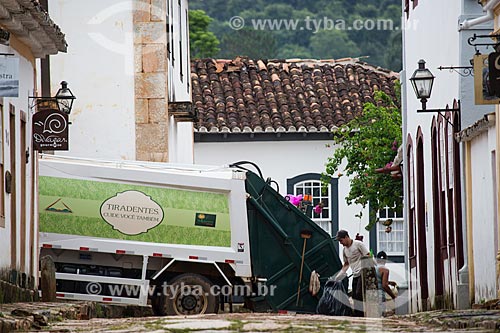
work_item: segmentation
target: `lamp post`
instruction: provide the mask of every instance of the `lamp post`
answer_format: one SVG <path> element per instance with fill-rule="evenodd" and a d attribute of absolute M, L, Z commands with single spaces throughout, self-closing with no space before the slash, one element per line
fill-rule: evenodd
<path fill-rule="evenodd" d="M 422 105 L 422 109 L 416 112 L 436 112 L 447 121 L 451 124 L 456 131 L 460 131 L 460 100 L 456 108 L 436 109 L 427 109 L 426 104 L 431 95 L 434 81 L 435 77 L 425 66 L 426 62 L 421 59 L 418 63 L 418 67 L 415 71 L 410 79 L 409 79 L 412 85 L 416 95 L 418 99 L 420 99 Z M 459 116 L 459 120 L 458 124 L 453 124 L 445 117 L 440 112 L 458 112 Z"/>
<path fill-rule="evenodd" d="M 36 96 L 30 96 L 29 99 L 33 101 L 30 105 L 30 109 L 36 107 L 38 111 L 49 109 L 56 110 L 63 112 L 68 115 L 71 113 L 72 109 L 73 103 L 76 98 L 68 87 L 68 83 L 65 81 L 61 81 L 61 86 L 54 97 Z"/>
<path fill-rule="evenodd" d="M 57 92 L 55 96 L 55 100 L 56 99 L 58 104 L 59 110 L 68 114 L 69 115 L 70 114 L 72 109 L 73 103 L 76 98 L 68 87 L 68 83 L 66 81 L 62 81 L 61 83 L 61 87 Z"/>
<path fill-rule="evenodd" d="M 425 67 L 425 61 L 421 59 L 418 63 L 418 68 L 413 74 L 410 80 L 416 95 L 419 100 L 420 98 L 422 105 L 422 109 L 426 111 L 426 103 L 428 98 L 430 98 L 433 86 L 434 79 L 435 79 L 434 75 Z"/>

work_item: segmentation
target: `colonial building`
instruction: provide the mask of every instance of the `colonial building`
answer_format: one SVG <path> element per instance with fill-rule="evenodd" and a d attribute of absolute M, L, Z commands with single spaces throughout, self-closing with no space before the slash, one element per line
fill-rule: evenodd
<path fill-rule="evenodd" d="M 0 96 L 0 130 L 0 254 L 0 302 L 28 301 L 39 295 L 35 292 L 38 282 L 38 236 L 37 191 L 36 187 L 37 177 L 36 155 L 32 149 L 31 129 L 33 112 L 29 97 L 41 94 L 40 83 L 39 59 L 62 52 L 66 52 L 67 44 L 63 33 L 37 1 L 31 0 L 1 0 L 0 5 Z"/>
<path fill-rule="evenodd" d="M 189 44 L 187 21 L 187 0 L 177 1 L 153 0 L 127 1 L 107 0 L 48 0 L 49 11 L 68 35 L 68 41 L 73 46 L 70 54 L 52 57 L 46 68 L 54 87 L 63 79 L 69 83 L 79 102 L 71 114 L 70 150 L 64 154 L 79 157 L 174 162 L 192 162 L 192 123 L 182 121 L 191 119 L 190 101 Z M 169 114 L 169 101 L 173 112 Z"/>
<path fill-rule="evenodd" d="M 492 166 L 495 160 L 490 128 L 494 123 L 490 116 L 482 117 L 494 110 L 491 106 L 476 104 L 474 97 L 474 78 L 471 63 L 474 54 L 486 51 L 483 46 L 472 47 L 468 40 L 475 34 L 484 35 L 491 31 L 491 22 L 476 19 L 484 15 L 476 0 L 463 0 L 449 3 L 405 0 L 403 18 L 403 71 L 401 76 L 403 101 L 403 118 L 405 193 L 405 216 L 408 244 L 408 273 L 411 298 L 410 311 L 419 311 L 440 308 L 465 308 L 492 296 L 492 282 L 498 243 L 496 227 L 496 218 L 491 207 L 496 207 L 496 199 L 492 196 L 497 190 L 487 185 L 488 180 L 495 179 Z M 420 66 L 431 71 L 435 77 L 431 96 L 424 105 L 416 96 L 410 81 L 419 65 L 419 60 L 425 60 Z M 485 151 L 472 155 L 471 150 L 481 144 Z M 426 106 L 427 112 L 418 112 Z"/>
<path fill-rule="evenodd" d="M 459 139 L 464 143 L 466 191 L 469 198 L 466 202 L 467 214 L 467 238 L 469 261 L 470 300 L 474 303 L 482 303 L 489 300 L 500 298 L 500 222 L 498 218 L 500 210 L 499 191 L 500 160 L 495 152 L 500 148 L 500 136 L 498 123 L 500 119 L 499 105 L 500 99 L 497 95 L 494 99 L 489 102 L 494 104 L 489 114 L 484 116 L 476 115 L 476 122 L 460 133 Z M 462 29 L 474 30 L 487 24 L 487 28 L 482 36 L 487 38 L 477 39 L 473 42 L 489 44 L 492 46 L 484 51 L 485 57 L 491 54 L 498 59 L 498 54 L 494 53 L 493 46 L 498 45 L 498 38 L 489 38 L 489 35 L 498 35 L 500 31 L 500 0 L 482 0 L 475 8 L 482 8 L 482 12 L 474 18 L 469 18 L 461 24 Z M 490 76 L 480 78 L 476 72 L 476 81 L 475 94 L 484 94 L 482 87 L 488 86 L 487 91 L 491 92 L 491 84 L 498 80 L 497 77 Z"/>
<path fill-rule="evenodd" d="M 382 249 L 389 253 L 389 260 L 400 264 L 391 264 L 394 278 L 402 288 L 406 285 L 403 263 L 404 245 L 402 212 L 382 211 L 382 219 L 392 217 L 394 222 L 390 233 L 386 233 L 386 227 L 378 222 L 369 233 L 364 227 L 369 223 L 368 208 L 364 209 L 357 205 L 347 205 L 345 198 L 350 190 L 349 179 L 340 176 L 344 171 L 340 169 L 325 193 L 321 191 L 321 175 L 325 170 L 328 157 L 332 157 L 335 147 L 332 140 L 332 131 L 361 113 L 366 102 L 374 102 L 373 91 L 380 90 L 395 98 L 395 82 L 399 76 L 395 73 L 351 58 L 335 60 L 252 60 L 239 58 L 232 60 L 203 59 L 191 62 L 193 105 L 198 115 L 198 120 L 195 124 L 195 164 L 220 165 L 249 160 L 259 166 L 265 179 L 269 177 L 276 182 L 276 187 L 282 195 L 312 194 L 313 207 L 320 202 L 324 205 L 321 213 L 311 213 L 311 218 L 333 236 L 338 229 L 347 229 L 353 238 L 359 233 L 366 245 L 375 252 Z M 255 171 L 253 166 L 246 163 L 245 167 Z"/>

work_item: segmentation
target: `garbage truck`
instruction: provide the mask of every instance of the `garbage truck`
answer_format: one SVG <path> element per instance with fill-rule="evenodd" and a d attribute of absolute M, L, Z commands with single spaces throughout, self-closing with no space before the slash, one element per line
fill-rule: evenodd
<path fill-rule="evenodd" d="M 44 155 L 39 160 L 38 199 L 40 258 L 50 257 L 55 263 L 57 298 L 69 300 L 84 300 L 122 304 L 151 305 L 156 315 L 180 315 L 216 313 L 221 305 L 232 300 L 239 300 L 254 311 L 314 312 L 320 295 L 309 291 L 310 274 L 316 270 L 322 283 L 341 269 L 341 264 L 337 251 L 337 245 L 327 233 L 275 189 L 275 183 L 270 179 L 264 179 L 260 171 L 247 163 L 238 163 L 228 166 L 204 166 L 132 161 L 113 161 Z"/>

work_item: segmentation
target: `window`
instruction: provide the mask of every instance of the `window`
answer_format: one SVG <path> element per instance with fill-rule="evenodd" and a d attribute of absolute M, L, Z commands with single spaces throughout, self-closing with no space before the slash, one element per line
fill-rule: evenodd
<path fill-rule="evenodd" d="M 167 57 L 170 62 L 172 60 L 171 43 L 172 36 L 173 22 L 171 10 L 171 2 L 167 0 L 166 11 L 166 17 L 167 45 Z"/>
<path fill-rule="evenodd" d="M 447 147 L 448 153 L 448 161 L 447 159 L 448 167 L 448 188 L 453 190 L 454 182 L 454 146 L 455 148 L 453 136 L 454 136 L 454 131 L 452 126 L 448 125 L 448 143 Z"/>
<path fill-rule="evenodd" d="M 298 183 L 294 185 L 294 195 L 312 195 L 312 208 L 316 207 L 320 202 L 323 206 L 321 212 L 319 214 L 312 211 L 309 217 L 326 231 L 332 235 L 330 206 L 329 203 L 331 195 L 331 185 L 328 185 L 328 189 L 326 191 L 322 191 L 322 185 L 321 181 L 317 180 L 310 180 Z"/>
<path fill-rule="evenodd" d="M 416 221 L 415 202 L 415 186 L 414 167 L 413 150 L 411 137 L 408 137 L 407 155 L 408 167 L 408 194 L 409 200 L 408 205 L 409 209 L 408 212 L 408 217 L 409 247 L 409 251 L 410 267 L 416 267 L 416 262 L 415 258 L 416 254 L 415 247 L 415 239 L 416 235 L 415 230 Z"/>
<path fill-rule="evenodd" d="M 414 209 L 415 207 L 415 193 L 414 172 L 414 163 L 412 151 L 411 146 L 408 151 L 409 171 L 409 203 L 410 209 Z"/>
<path fill-rule="evenodd" d="M 455 223 L 454 219 L 455 215 L 454 202 L 454 193 L 453 189 L 454 181 L 454 159 L 453 157 L 454 153 L 453 126 L 448 124 L 447 127 L 447 161 L 446 161 L 448 169 L 447 170 L 447 181 L 448 187 L 444 184 L 444 189 L 448 188 L 447 189 L 448 215 L 449 226 L 448 231 L 448 238 L 450 249 L 450 256 L 454 256 L 455 254 L 454 248 L 455 244 Z"/>
<path fill-rule="evenodd" d="M 10 215 L 11 237 L 11 268 L 15 269 L 18 265 L 17 260 L 17 250 L 18 246 L 17 235 L 18 237 L 17 223 L 18 219 L 17 214 L 17 190 L 16 181 L 17 183 L 16 174 L 17 165 L 16 154 L 17 145 L 16 138 L 16 110 L 14 105 L 9 104 L 9 133 L 7 139 L 9 144 L 10 154 L 10 170 L 11 180 L 10 203 Z"/>
<path fill-rule="evenodd" d="M 459 150 L 459 144 L 455 139 L 453 142 L 454 158 L 453 162 L 454 172 L 453 171 L 454 179 L 454 198 L 455 202 L 454 205 L 456 213 L 455 212 L 456 220 L 455 218 L 456 234 L 456 245 L 457 267 L 461 268 L 464 264 L 464 252 L 463 241 L 462 224 L 461 181 L 461 164 Z M 459 123 L 459 116 L 457 112 L 454 117 L 454 123 Z M 495 152 L 492 152 L 492 165 L 495 165 L 496 158 L 495 157 Z M 493 184 L 496 184 L 496 175 L 494 172 Z M 496 190 L 494 190 L 494 202 L 496 202 Z M 497 221 L 496 214 L 496 210 L 494 210 L 495 214 L 495 221 Z M 491 169 L 495 172 L 495 166 Z"/>
<path fill-rule="evenodd" d="M 175 52 L 174 35 L 174 31 L 175 31 L 174 27 L 176 23 L 175 18 L 175 8 L 172 1 L 171 3 L 169 0 L 169 9 L 170 7 L 169 15 L 168 20 L 169 18 L 168 27 L 170 28 L 169 39 L 168 45 L 170 50 L 169 55 L 170 56 L 169 60 L 171 61 L 173 67 L 174 65 L 175 67 Z"/>
<path fill-rule="evenodd" d="M 182 38 L 183 37 L 179 38 L 179 50 L 180 64 L 179 68 L 180 72 L 180 79 L 182 83 L 184 78 L 183 67 L 183 56 L 184 50 L 182 44 Z M 181 25 L 183 24 L 182 15 L 182 7 L 181 0 L 178 0 L 178 7 L 179 5 L 178 12 L 178 24 Z"/>
<path fill-rule="evenodd" d="M 190 65 L 190 60 L 189 54 L 190 56 L 189 35 L 189 16 L 188 11 L 189 10 L 185 9 L 185 14 L 184 18 L 186 29 L 184 29 L 185 39 L 184 37 L 186 48 L 186 54 L 185 58 L 186 58 L 185 62 L 182 66 L 186 66 L 186 70 L 188 74 L 189 73 Z M 186 89 L 187 94 L 190 94 L 191 89 L 190 88 L 190 79 L 186 80 Z"/>
<path fill-rule="evenodd" d="M 321 212 L 315 213 L 313 209 L 309 217 L 322 228 L 331 235 L 338 230 L 338 179 L 332 179 L 326 190 L 323 190 L 320 174 L 312 173 L 307 173 L 287 180 L 287 193 L 295 195 L 310 195 L 312 202 L 312 208 L 321 203 L 322 207 Z"/>
<path fill-rule="evenodd" d="M 20 113 L 21 124 L 20 131 L 20 149 L 21 153 L 20 174 L 20 207 L 21 205 L 20 214 L 20 232 L 20 267 L 23 272 L 26 270 L 26 254 L 27 246 L 29 246 L 26 241 L 27 227 L 27 218 L 26 214 L 27 196 L 26 190 L 27 180 L 27 159 L 26 155 L 27 145 L 27 113 L 21 110 Z"/>
<path fill-rule="evenodd" d="M 443 250 L 441 253 L 441 259 L 443 260 L 448 258 L 446 249 L 448 241 L 447 236 L 447 223 L 449 216 L 446 209 L 447 171 L 448 173 L 446 161 L 447 156 L 446 145 L 447 136 L 446 123 L 441 120 L 438 125 L 439 141 L 439 147 L 440 155 L 439 153 L 440 176 L 438 198 L 441 207 L 440 212 L 441 215 L 439 220 L 440 226 L 440 246 Z"/>
<path fill-rule="evenodd" d="M 426 211 L 425 190 L 424 169 L 425 171 L 423 133 L 420 125 L 417 130 L 417 141 L 415 155 L 415 165 L 416 175 L 415 179 L 416 183 L 416 226 L 418 246 L 417 250 L 419 278 L 422 300 L 427 299 L 429 296 L 428 286 L 427 261 L 427 241 L 426 226 L 427 216 Z"/>
<path fill-rule="evenodd" d="M 178 0 L 176 1 L 168 1 L 167 18 L 167 26 L 166 28 L 168 32 L 167 41 L 168 71 L 168 94 L 169 102 L 177 103 L 184 102 L 191 102 L 190 75 L 189 40 L 188 9 L 188 0 Z"/>
<path fill-rule="evenodd" d="M 378 239 L 377 251 L 385 251 L 389 256 L 404 255 L 404 222 L 402 210 L 398 211 L 388 207 L 384 208 L 377 213 L 379 220 L 377 224 L 377 241 Z"/>
<path fill-rule="evenodd" d="M 446 169 L 447 171 L 446 164 L 446 135 L 445 124 L 441 122 L 440 124 L 439 122 L 439 128 L 440 136 L 439 134 L 440 142 L 439 148 L 440 154 L 441 179 L 443 190 L 446 186 Z"/>

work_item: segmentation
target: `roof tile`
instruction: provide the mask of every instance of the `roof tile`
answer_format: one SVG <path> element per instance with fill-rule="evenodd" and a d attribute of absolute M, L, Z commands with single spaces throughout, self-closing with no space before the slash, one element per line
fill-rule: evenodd
<path fill-rule="evenodd" d="M 333 130 L 351 120 L 362 112 L 364 103 L 373 102 L 374 91 L 381 90 L 395 98 L 394 84 L 399 75 L 388 70 L 371 66 L 356 59 L 349 58 L 334 60 L 303 60 L 299 59 L 277 60 L 251 60 L 239 57 L 234 60 L 223 60 L 205 59 L 192 61 L 192 82 L 193 104 L 198 109 L 199 120 L 195 125 L 196 131 L 213 133 L 226 132 L 239 133 L 260 132 L 324 132 Z"/>

